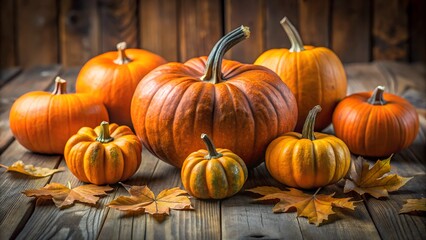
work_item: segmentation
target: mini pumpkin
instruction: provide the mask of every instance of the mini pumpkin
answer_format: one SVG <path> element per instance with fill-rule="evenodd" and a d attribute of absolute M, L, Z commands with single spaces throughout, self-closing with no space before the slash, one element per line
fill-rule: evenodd
<path fill-rule="evenodd" d="M 132 126 L 130 114 L 130 107 L 132 96 L 139 82 L 149 71 L 166 62 L 162 57 L 148 51 L 140 49 L 126 49 L 126 43 L 122 42 L 117 45 L 117 51 L 113 51 L 101 54 L 89 60 L 82 68 L 78 75 L 76 83 L 76 91 L 79 93 L 91 93 L 93 98 L 104 103 L 108 111 L 111 121 L 121 125 Z"/>
<path fill-rule="evenodd" d="M 142 147 L 140 142 L 136 135 L 134 135 L 130 128 L 126 126 L 120 126 L 103 121 L 100 125 L 94 129 L 87 127 L 82 128 L 74 135 L 67 142 L 64 153 L 64 157 L 67 165 L 70 170 L 79 180 L 99 185 L 116 183 L 130 178 L 138 169 L 141 163 L 141 153 Z"/>
<path fill-rule="evenodd" d="M 316 105 L 322 106 L 323 111 L 317 116 L 315 130 L 321 130 L 328 126 L 332 121 L 332 114 L 338 102 L 346 96 L 347 86 L 347 80 L 343 66 L 337 55 L 328 48 L 303 45 L 302 39 L 296 29 L 286 17 L 280 22 L 291 42 L 291 49 L 271 49 L 261 54 L 257 59 L 254 64 L 262 65 L 276 72 L 287 85 L 295 96 L 298 107 L 298 119 L 295 131 L 300 132 L 302 128 L 309 111 Z"/>
<path fill-rule="evenodd" d="M 294 96 L 287 87 L 274 72 L 264 67 L 227 60 L 223 60 L 223 56 L 228 49 L 249 36 L 249 28 L 242 26 L 225 35 L 215 46 L 209 56 L 190 59 L 185 63 L 168 63 L 153 70 L 140 82 L 134 94 L 131 109 L 132 119 L 135 131 L 149 151 L 162 160 L 175 166 L 181 168 L 184 160 L 191 153 L 203 147 L 198 138 L 200 134 L 205 133 L 212 137 L 212 141 L 220 143 L 223 148 L 230 149 L 244 160 L 248 168 L 262 163 L 267 144 L 281 134 L 293 130 L 297 119 L 297 107 Z"/>
<path fill-rule="evenodd" d="M 208 150 L 202 149 L 192 153 L 185 159 L 181 172 L 181 177 L 184 188 L 186 189 L 188 193 L 197 198 L 204 199 L 221 199 L 232 196 L 241 190 L 248 176 L 248 171 L 244 162 L 239 156 L 227 149 L 215 148 L 214 144 L 206 134 L 202 134 L 201 137 L 205 144 Z"/>
<path fill-rule="evenodd" d="M 350 167 L 351 156 L 348 148 L 344 142 L 335 136 L 317 132 L 314 132 L 314 127 L 316 115 L 322 108 L 317 104 L 309 113 L 303 128 L 302 134 L 295 132 L 287 133 L 271 142 L 267 149 L 265 159 L 266 167 L 273 178 L 286 185 L 292 187 L 308 189 L 321 187 L 335 183 L 345 176 Z"/>
<path fill-rule="evenodd" d="M 384 92 L 384 86 L 378 86 L 374 91 L 368 92 L 356 93 L 349 96 L 342 100 L 338 105 L 333 115 L 333 123 L 336 136 L 342 139 L 348 146 L 351 152 L 359 155 L 377 157 L 386 157 L 403 149 L 408 147 L 415 139 L 419 130 L 419 118 L 415 108 L 406 100 L 396 95 Z"/>
<path fill-rule="evenodd" d="M 55 88 L 52 93 L 40 91 L 30 92 L 18 98 L 11 107 L 9 120 L 11 131 L 18 142 L 26 148 L 33 152 L 49 154 L 63 154 L 65 145 L 68 139 L 82 127 L 87 126 L 94 127 L 104 119 L 108 120 L 108 114 L 104 105 L 100 102 L 92 99 L 90 95 L 82 94 L 67 94 L 66 87 L 67 85 L 65 80 L 58 77 L 55 80 Z"/>

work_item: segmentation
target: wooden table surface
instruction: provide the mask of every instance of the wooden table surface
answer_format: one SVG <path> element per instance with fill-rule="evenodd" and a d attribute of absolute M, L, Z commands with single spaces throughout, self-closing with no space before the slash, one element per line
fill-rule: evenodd
<path fill-rule="evenodd" d="M 148 215 L 134 214 L 128 215 L 104 206 L 118 196 L 128 194 L 120 185 L 113 185 L 115 190 L 102 199 L 94 207 L 78 203 L 70 208 L 60 210 L 50 201 L 26 197 L 21 192 L 27 189 L 40 188 L 51 182 L 66 184 L 70 180 L 72 187 L 83 185 L 68 170 L 62 156 L 58 155 L 42 155 L 29 152 L 16 141 L 10 131 L 8 122 L 9 110 L 15 99 L 27 92 L 35 90 L 51 90 L 54 77 L 58 75 L 70 82 L 69 87 L 71 92 L 79 68 L 63 69 L 57 65 L 38 67 L 27 69 L 6 69 L 1 71 L 0 82 L 0 163 L 8 166 L 19 159 L 29 164 L 52 168 L 65 167 L 65 171 L 46 178 L 33 178 L 0 169 L 0 239 L 122 239 L 283 239 L 426 239 L 426 214 L 398 214 L 406 199 L 425 197 L 426 163 L 426 127 L 425 66 L 420 64 L 407 64 L 391 62 L 375 62 L 345 65 L 349 84 L 348 93 L 371 90 L 378 85 L 384 85 L 389 91 L 405 97 L 417 107 L 420 116 L 421 128 L 415 142 L 407 149 L 394 155 L 391 162 L 392 170 L 403 176 L 414 176 L 414 178 L 398 191 L 390 194 L 389 198 L 377 199 L 370 196 L 360 197 L 353 193 L 343 194 L 341 183 L 324 188 L 320 193 L 329 193 L 336 192 L 337 197 L 349 196 L 363 201 L 357 204 L 355 211 L 335 209 L 336 214 L 319 227 L 308 223 L 307 218 L 298 218 L 295 213 L 272 214 L 272 204 L 253 204 L 253 196 L 243 192 L 223 201 L 206 201 L 191 199 L 196 211 L 171 211 L 171 215 L 161 223 Z M 163 189 L 177 186 L 182 187 L 179 170 L 159 160 L 145 150 L 142 154 L 143 160 L 138 172 L 126 183 L 132 185 L 148 185 L 156 194 Z M 283 186 L 272 179 L 263 165 L 249 171 L 249 177 L 244 189 L 264 185 Z"/>

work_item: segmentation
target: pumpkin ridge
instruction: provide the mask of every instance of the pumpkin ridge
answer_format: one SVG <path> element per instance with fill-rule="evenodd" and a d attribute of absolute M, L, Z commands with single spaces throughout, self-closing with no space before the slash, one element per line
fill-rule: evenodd
<path fill-rule="evenodd" d="M 334 157 L 333 156 L 334 164 L 334 170 L 330 172 L 332 172 L 331 178 L 329 178 L 328 182 L 333 183 L 334 183 L 339 179 L 342 177 L 339 177 L 340 173 L 340 169 L 342 169 L 339 162 L 340 158 L 338 160 L 339 155 L 337 154 L 336 149 L 333 145 L 333 143 L 336 144 L 336 143 L 339 144 L 339 145 L 341 144 L 336 142 L 335 139 L 325 138 L 324 138 L 333 151 Z M 334 140 L 334 142 L 330 142 L 330 140 Z M 337 177 L 339 178 L 335 179 L 337 175 Z"/>
<path fill-rule="evenodd" d="M 234 116 L 233 117 L 235 125 L 237 125 L 238 121 L 237 123 L 238 117 L 236 116 L 237 114 L 237 109 L 235 105 L 235 99 L 231 90 L 230 91 L 230 86 L 229 84 L 225 84 L 229 97 L 232 100 L 229 102 L 232 102 L 233 113 L 236 113 L 232 115 Z M 233 138 L 233 140 L 232 149 L 236 149 L 236 144 L 238 139 L 237 138 Z M 236 128 L 233 128 L 234 133 L 233 136 L 235 136 L 237 135 L 236 130 Z"/>
<path fill-rule="evenodd" d="M 311 53 L 312 58 L 316 60 L 315 61 L 316 67 L 318 71 L 317 72 L 318 80 L 317 82 L 319 86 L 319 89 L 321 89 L 321 94 L 318 94 L 319 99 L 319 103 L 316 104 L 324 105 L 323 102 L 323 95 L 325 92 L 323 88 L 324 87 L 322 83 L 322 74 L 320 74 L 320 65 L 319 60 L 317 56 L 314 51 L 307 51 L 305 52 Z M 317 116 L 316 124 L 318 122 L 322 123 L 323 121 L 321 117 L 322 116 Z M 323 106 L 323 111 L 325 107 L 326 109 L 326 106 Z M 321 118 L 321 120 L 322 121 L 317 121 L 320 120 L 320 119 L 317 118 Z M 330 97 L 329 95 L 328 97 Z M 325 110 L 324 112 L 326 112 Z M 325 116 L 324 114 L 323 116 Z"/>

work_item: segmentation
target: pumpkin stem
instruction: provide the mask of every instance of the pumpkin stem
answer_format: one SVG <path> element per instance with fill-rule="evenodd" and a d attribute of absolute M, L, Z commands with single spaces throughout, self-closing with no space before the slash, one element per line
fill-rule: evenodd
<path fill-rule="evenodd" d="M 126 42 L 121 42 L 116 45 L 118 53 L 118 57 L 114 60 L 114 63 L 121 65 L 126 64 L 132 61 L 132 59 L 131 59 L 126 55 L 125 51 L 127 47 L 127 46 Z"/>
<path fill-rule="evenodd" d="M 201 80 L 209 82 L 214 84 L 218 83 L 222 81 L 222 62 L 224 54 L 235 45 L 250 36 L 249 28 L 245 26 L 240 27 L 235 29 L 227 34 L 218 41 L 213 48 L 209 55 L 207 60 L 205 74 L 201 78 Z"/>
<path fill-rule="evenodd" d="M 368 100 L 368 104 L 369 103 L 373 105 L 384 105 L 388 102 L 385 101 L 383 96 L 385 88 L 384 86 L 377 86 L 372 95 Z"/>
<path fill-rule="evenodd" d="M 303 126 L 302 134 L 302 138 L 309 139 L 312 141 L 315 140 L 314 132 L 315 120 L 318 112 L 319 112 L 323 109 L 318 105 L 315 106 L 315 107 L 310 110 Z"/>
<path fill-rule="evenodd" d="M 100 131 L 99 135 L 96 139 L 96 141 L 103 143 L 107 143 L 113 141 L 114 139 L 114 138 L 110 136 L 109 127 L 109 123 L 105 121 L 102 121 L 100 125 Z"/>
<path fill-rule="evenodd" d="M 58 76 L 57 76 L 55 80 L 55 87 L 52 93 L 52 95 L 57 95 L 66 94 L 67 92 L 66 87 L 67 89 L 67 84 L 66 80 L 63 79 Z"/>
<path fill-rule="evenodd" d="M 222 154 L 217 152 L 215 147 L 213 143 L 208 136 L 208 135 L 203 133 L 202 135 L 201 133 L 201 138 L 204 142 L 208 150 L 209 154 L 205 156 L 205 159 L 219 158 L 223 156 Z"/>
<path fill-rule="evenodd" d="M 300 52 L 305 50 L 303 46 L 303 42 L 298 32 L 294 26 L 289 20 L 287 17 L 284 17 L 280 22 L 280 23 L 287 35 L 291 43 L 291 47 L 289 50 L 289 52 Z"/>

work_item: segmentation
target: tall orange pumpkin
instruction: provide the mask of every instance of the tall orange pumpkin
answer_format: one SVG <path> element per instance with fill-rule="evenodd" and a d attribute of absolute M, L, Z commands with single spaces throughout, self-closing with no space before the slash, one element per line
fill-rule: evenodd
<path fill-rule="evenodd" d="M 131 112 L 133 124 L 136 132 L 148 150 L 161 159 L 177 167 L 181 167 L 186 157 L 191 153 L 203 148 L 198 137 L 203 133 L 208 134 L 219 147 L 228 149 L 242 158 L 248 167 L 254 167 L 261 163 L 267 146 L 271 140 L 281 134 L 292 130 L 296 124 L 297 116 L 297 107 L 294 96 L 287 87 L 274 72 L 264 67 L 250 64 L 242 64 L 235 61 L 223 60 L 223 56 L 228 49 L 249 36 L 248 28 L 242 26 L 224 36 L 214 47 L 208 58 L 204 57 L 194 58 L 184 63 L 169 63 L 159 67 L 151 72 L 139 83 L 132 100 Z"/>
<path fill-rule="evenodd" d="M 347 86 L 347 82 L 345 72 L 342 64 L 338 57 L 330 50 L 324 47 L 304 46 L 301 38 L 297 31 L 287 18 L 284 18 L 281 23 L 291 42 L 291 49 L 272 49 L 265 52 L 258 57 L 254 64 L 265 66 L 276 72 L 287 85 L 295 96 L 298 104 L 298 119 L 296 127 L 297 132 L 301 131 L 305 120 L 309 112 L 314 106 L 318 105 L 322 106 L 322 110 L 317 117 L 315 126 L 315 130 L 321 130 L 331 124 L 333 111 L 339 101 L 346 96 Z"/>
<path fill-rule="evenodd" d="M 384 93 L 384 87 L 380 86 L 373 91 L 352 94 L 341 101 L 336 108 L 333 117 L 333 124 L 336 136 L 343 140 L 348 146 L 351 152 L 359 155 L 377 157 L 384 157 L 408 147 L 415 139 L 419 130 L 419 118 L 415 108 L 406 100 L 396 95 L 388 93 Z"/>
<path fill-rule="evenodd" d="M 95 100 L 89 95 L 85 94 L 66 94 L 66 81 L 58 77 L 55 81 L 55 90 L 51 93 L 39 91 L 27 93 L 16 100 L 11 109 L 10 114 L 10 128 L 17 141 L 26 148 L 34 152 L 52 154 L 63 154 L 64 148 L 67 140 L 83 126 L 94 127 L 102 120 L 108 120 L 108 114 L 106 108 L 102 103 Z"/>
<path fill-rule="evenodd" d="M 126 43 L 122 42 L 117 45 L 117 51 L 113 51 L 102 54 L 91 59 L 83 66 L 78 76 L 76 84 L 76 91 L 80 93 L 91 93 L 92 97 L 104 103 L 108 111 L 111 121 L 121 125 L 131 126 L 130 108 L 131 98 L 136 87 L 139 82 L 149 71 L 166 62 L 162 57 L 148 51 L 140 49 L 126 49 Z"/>

